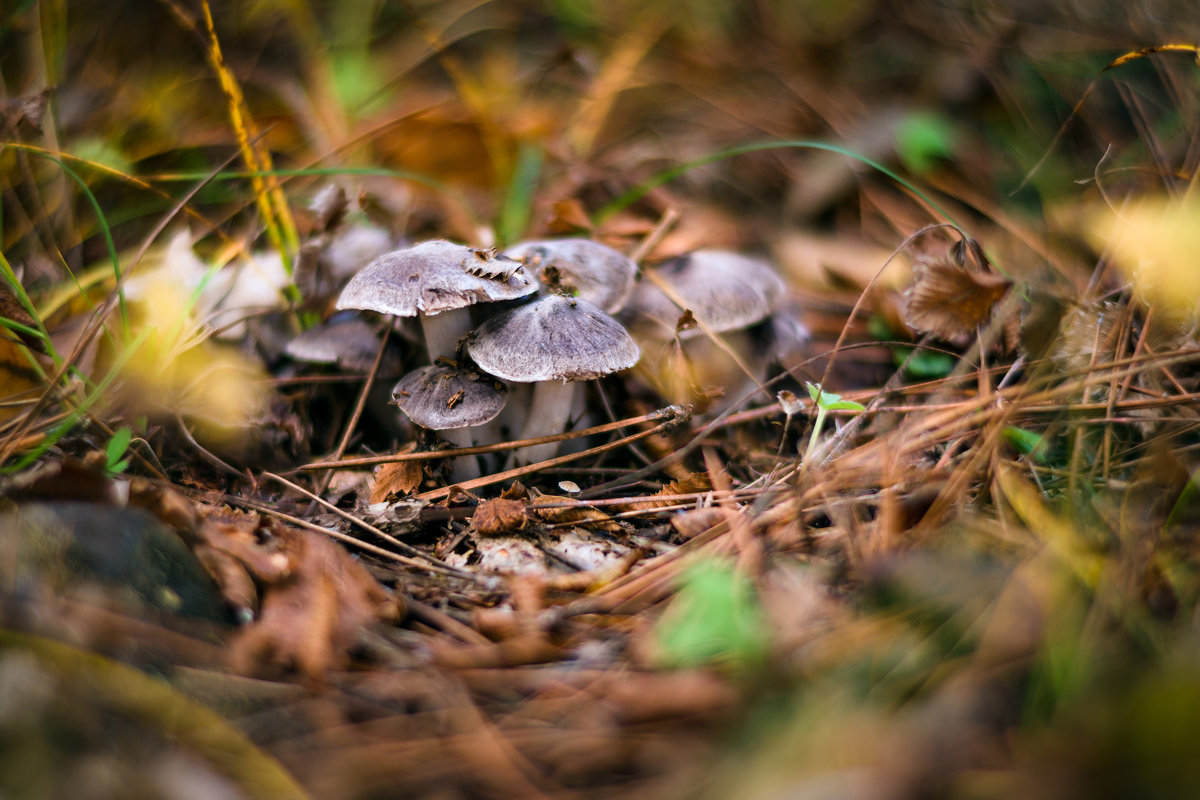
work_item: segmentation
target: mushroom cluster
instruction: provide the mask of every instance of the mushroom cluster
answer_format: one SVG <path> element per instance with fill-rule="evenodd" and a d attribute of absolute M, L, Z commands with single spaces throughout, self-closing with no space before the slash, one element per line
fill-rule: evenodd
<path fill-rule="evenodd" d="M 443 439 L 461 447 L 475 444 L 471 429 L 493 420 L 504 406 L 509 392 L 502 381 L 535 384 L 521 427 L 522 439 L 561 432 L 573 410 L 575 381 L 591 379 L 633 366 L 639 358 L 639 348 L 622 326 L 588 297 L 615 311 L 632 292 L 637 268 L 621 254 L 588 240 L 574 239 L 524 243 L 510 251 L 520 258 L 437 239 L 381 255 L 351 278 L 337 302 L 338 309 L 362 309 L 395 316 L 417 317 L 422 327 L 430 364 L 404 376 L 393 390 L 393 400 L 415 424 L 439 432 Z M 475 328 L 470 311 L 470 305 L 522 300 L 542 290 L 539 298 L 494 315 Z M 479 463 L 473 457 L 455 459 L 452 478 L 458 482 L 479 476 Z M 525 457 L 535 461 L 552 455 L 556 445 L 531 448 Z"/>
<path fill-rule="evenodd" d="M 439 433 L 447 442 L 466 447 L 489 435 L 479 430 L 504 410 L 510 432 L 521 440 L 562 433 L 570 419 L 583 417 L 577 383 L 632 368 L 640 361 L 642 347 L 613 315 L 621 313 L 638 324 L 650 341 L 692 338 L 697 332 L 679 324 L 679 319 L 699 318 L 713 332 L 725 332 L 760 323 L 781 306 L 786 286 L 767 262 L 723 251 L 698 251 L 662 266 L 658 273 L 671 291 L 637 280 L 637 266 L 623 254 L 588 239 L 566 238 L 522 242 L 502 254 L 437 239 L 380 255 L 350 279 L 336 305 L 341 309 L 361 309 L 420 320 L 428 353 L 428 364 L 403 377 L 393 390 L 393 401 L 416 424 Z M 452 479 L 461 482 L 479 475 L 479 462 L 472 457 L 456 459 Z M 519 455 L 527 462 L 541 461 L 557 453 L 557 443 L 525 447 Z"/>

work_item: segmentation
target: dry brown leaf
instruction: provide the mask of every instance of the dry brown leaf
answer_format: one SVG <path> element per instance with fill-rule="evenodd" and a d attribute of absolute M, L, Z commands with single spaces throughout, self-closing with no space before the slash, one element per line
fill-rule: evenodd
<path fill-rule="evenodd" d="M 584 233 L 590 232 L 593 226 L 580 200 L 573 197 L 553 202 L 550 217 L 546 223 L 547 229 L 551 234 L 562 235 Z"/>
<path fill-rule="evenodd" d="M 710 507 L 680 513 L 671 519 L 671 524 L 685 540 L 694 538 L 722 522 L 731 521 L 737 516 L 738 512 L 733 509 L 722 507 Z"/>
<path fill-rule="evenodd" d="M 251 675 L 291 670 L 318 681 L 328 670 L 345 665 L 363 627 L 375 620 L 397 620 L 403 613 L 403 599 L 391 596 L 368 572 L 343 549 L 325 537 L 289 528 L 256 514 L 196 505 L 172 488 L 136 477 L 130 484 L 130 504 L 147 510 L 166 524 L 178 530 L 229 602 L 244 617 L 255 616 L 254 621 L 241 630 L 233 643 L 232 662 L 237 670 Z"/>
<path fill-rule="evenodd" d="M 871 284 L 881 290 L 898 291 L 908 280 L 908 264 L 905 258 L 893 258 L 889 264 L 890 249 L 865 242 L 849 239 L 843 235 L 829 235 L 795 230 L 777 241 L 772 252 L 780 269 L 791 285 L 821 290 L 827 287 L 853 286 L 856 294 Z"/>
<path fill-rule="evenodd" d="M 262 589 L 262 603 L 257 621 L 243 629 L 233 643 L 232 662 L 236 670 L 248 674 L 270 674 L 282 671 L 295 671 L 311 680 L 320 680 L 331 669 L 344 668 L 363 628 L 375 620 L 397 620 L 403 613 L 403 601 L 392 596 L 372 578 L 365 568 L 334 542 L 317 535 L 267 523 L 271 536 L 255 548 L 237 547 L 239 553 L 250 560 L 251 570 Z"/>
<path fill-rule="evenodd" d="M 688 474 L 667 484 L 655 495 L 667 497 L 709 491 L 711 487 L 710 479 L 707 473 L 698 472 Z M 679 504 L 679 500 L 656 500 L 650 499 L 623 504 L 618 507 L 621 511 L 636 511 L 660 508 Z"/>
<path fill-rule="evenodd" d="M 480 503 L 471 518 L 471 524 L 476 533 L 486 536 L 493 536 L 523 529 L 528 520 L 527 504 L 523 501 L 503 498 L 497 498 Z"/>
<path fill-rule="evenodd" d="M 619 534 L 624 531 L 619 524 L 608 515 L 595 508 L 579 505 L 569 497 L 550 495 L 544 495 L 535 499 L 531 510 L 540 518 L 549 523 L 572 523 L 594 527 L 609 533 Z M 558 504 L 563 504 L 563 507 L 547 508 Z"/>
<path fill-rule="evenodd" d="M 420 485 L 423 478 L 423 468 L 420 462 L 413 461 L 387 463 L 380 465 L 374 470 L 369 497 L 369 502 L 373 504 L 385 501 L 392 495 L 406 496 L 412 493 Z"/>
<path fill-rule="evenodd" d="M 906 324 L 915 331 L 932 334 L 941 339 L 948 340 L 971 335 L 989 319 L 995 306 L 1005 295 L 1013 283 L 1005 277 L 984 272 L 964 270 L 948 259 L 920 261 L 914 268 L 916 280 L 908 292 L 904 317 Z"/>
<path fill-rule="evenodd" d="M 524 500 L 528 499 L 529 495 L 527 488 L 519 481 L 515 481 L 501 492 L 500 497 L 504 499 L 517 500 Z"/>

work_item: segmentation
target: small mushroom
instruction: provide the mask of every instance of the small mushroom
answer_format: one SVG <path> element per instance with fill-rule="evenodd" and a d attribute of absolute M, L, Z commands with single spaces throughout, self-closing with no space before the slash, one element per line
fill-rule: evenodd
<path fill-rule="evenodd" d="M 459 447 L 471 446 L 471 434 L 465 429 L 491 421 L 503 409 L 508 397 L 507 387 L 501 382 L 462 367 L 440 364 L 419 368 L 405 375 L 395 386 L 392 393 L 392 401 L 417 425 L 440 433 L 443 438 Z M 453 460 L 453 481 L 460 482 L 479 477 L 479 464 L 474 456 L 466 456 Z"/>
<path fill-rule="evenodd" d="M 627 303 L 633 292 L 637 273 L 637 266 L 631 259 L 614 249 L 586 238 L 563 238 L 522 242 L 508 249 L 504 254 L 522 262 L 528 271 L 551 289 L 564 288 L 574 290 L 573 294 L 600 307 L 609 314 L 615 313 Z"/>
<path fill-rule="evenodd" d="M 634 366 L 640 357 L 639 347 L 623 326 L 593 303 L 579 298 L 550 295 L 490 318 L 468 337 L 467 349 L 473 361 L 487 373 L 509 381 L 534 384 L 533 395 L 520 438 L 533 438 L 562 432 L 571 413 L 577 381 L 593 379 Z M 557 443 L 528 447 L 524 456 L 532 462 L 551 457 L 557 450 Z"/>
<path fill-rule="evenodd" d="M 453 356 L 459 340 L 469 332 L 471 323 L 467 307 L 476 303 L 515 299 L 536 292 L 537 284 L 528 275 L 520 263 L 490 250 L 478 250 L 443 240 L 433 240 L 411 247 L 386 253 L 365 266 L 347 284 L 336 305 L 340 309 L 361 309 L 405 317 L 417 316 L 422 326 L 431 362 L 440 356 Z"/>
<path fill-rule="evenodd" d="M 374 327 L 359 316 L 349 315 L 336 315 L 328 320 L 313 327 L 290 340 L 285 346 L 285 353 L 294 360 L 312 364 L 336 365 L 347 370 L 366 371 L 371 369 L 380 345 L 379 338 Z M 381 374 L 391 375 L 398 374 L 399 361 L 390 353 L 386 353 L 380 370 Z"/>
<path fill-rule="evenodd" d="M 726 396 L 731 403 L 744 395 L 747 380 L 751 385 L 762 378 L 773 355 L 744 334 L 722 337 L 726 346 L 741 355 L 733 359 L 726 350 L 699 338 L 703 331 L 698 322 L 702 323 L 713 333 L 733 334 L 765 321 L 785 302 L 786 284 L 768 263 L 759 259 L 721 250 L 699 250 L 671 261 L 657 268 L 655 274 L 667 285 L 683 307 L 650 281 L 640 283 L 625 311 L 632 327 L 651 352 L 662 352 L 661 358 L 649 359 L 647 374 L 673 402 L 706 402 L 702 387 L 711 384 L 742 387 Z M 738 361 L 749 364 L 750 376 L 744 373 Z M 679 345 L 688 339 L 686 348 Z"/>
<path fill-rule="evenodd" d="M 766 318 L 783 300 L 786 290 L 784 282 L 767 262 L 732 252 L 716 250 L 699 250 L 671 261 L 657 268 L 656 274 L 668 284 L 684 303 L 685 309 L 715 333 L 745 328 Z M 638 320 L 648 320 L 659 325 L 659 338 L 672 338 L 684 311 L 658 287 L 647 281 L 638 284 L 628 309 Z M 701 332 L 697 326 L 678 331 L 681 338 L 692 338 Z"/>

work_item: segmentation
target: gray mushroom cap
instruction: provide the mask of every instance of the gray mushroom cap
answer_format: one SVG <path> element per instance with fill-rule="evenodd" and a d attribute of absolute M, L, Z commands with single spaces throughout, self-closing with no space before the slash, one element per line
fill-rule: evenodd
<path fill-rule="evenodd" d="M 336 318 L 328 320 L 300 334 L 285 345 L 285 353 L 294 360 L 316 364 L 335 364 L 346 369 L 369 370 L 373 364 L 380 345 L 376 329 L 359 316 L 349 316 L 340 319 Z M 386 355 L 380 371 L 386 374 L 397 374 L 398 361 L 394 358 L 389 360 Z"/>
<path fill-rule="evenodd" d="M 674 289 L 689 310 L 714 332 L 737 330 L 761 321 L 776 309 L 785 296 L 786 287 L 783 281 L 766 261 L 731 252 L 718 250 L 699 250 L 668 262 L 657 269 L 657 274 Z M 683 312 L 657 287 L 645 281 L 637 287 L 629 307 L 634 314 L 651 319 L 673 333 Z M 680 333 L 683 338 L 698 335 L 698 328 Z"/>
<path fill-rule="evenodd" d="M 436 365 L 418 368 L 404 376 L 394 387 L 392 395 L 393 401 L 416 424 L 432 430 L 443 430 L 468 427 L 485 423 L 497 416 L 507 402 L 508 390 L 503 383 L 468 369 Z"/>
<path fill-rule="evenodd" d="M 627 303 L 634 290 L 638 267 L 631 259 L 614 249 L 586 238 L 563 238 L 521 242 L 506 251 L 505 255 L 523 262 L 527 270 L 543 282 L 547 282 L 547 268 L 554 267 L 559 271 L 561 280 L 577 290 L 577 296 L 598 306 L 610 314 L 616 312 Z"/>
<path fill-rule="evenodd" d="M 487 373 L 513 382 L 533 382 L 563 380 L 587 380 L 632 367 L 640 359 L 640 350 L 625 328 L 596 305 L 580 298 L 550 295 L 490 318 L 472 333 L 467 344 L 468 352 L 477 365 Z"/>
<path fill-rule="evenodd" d="M 537 286 L 519 262 L 498 254 L 493 250 L 478 250 L 443 240 L 433 240 L 408 248 L 387 253 L 375 259 L 355 275 L 346 286 L 337 302 L 338 309 L 361 309 L 408 317 L 420 314 L 432 315 L 478 303 L 514 299 L 536 292 Z"/>

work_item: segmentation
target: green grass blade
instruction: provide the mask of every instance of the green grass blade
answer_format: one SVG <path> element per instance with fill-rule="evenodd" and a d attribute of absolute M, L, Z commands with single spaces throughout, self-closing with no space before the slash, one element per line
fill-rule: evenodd
<path fill-rule="evenodd" d="M 43 322 L 36 309 L 20 281 L 4 255 L 0 251 L 0 275 L 9 286 L 25 311 L 35 323 L 37 330 L 32 330 L 25 326 L 8 319 L 4 319 L 5 326 L 34 336 L 42 342 L 47 352 L 51 357 L 56 367 L 61 367 L 62 361 L 50 338 Z M 40 364 L 27 352 L 30 362 L 36 371 L 44 378 L 45 373 Z"/>
<path fill-rule="evenodd" d="M 119 258 L 107 219 L 97 199 L 80 175 L 62 160 L 52 155 L 31 151 L 33 155 L 47 159 L 55 163 L 70 177 L 79 185 L 92 208 L 97 218 L 112 264 L 115 279 L 117 283 L 120 311 L 121 315 L 124 341 L 129 341 L 130 329 L 125 294 L 120 284 L 121 270 Z M 75 280 L 73 272 L 70 277 Z"/>
<path fill-rule="evenodd" d="M 499 246 L 507 246 L 519 240 L 527 229 L 532 212 L 533 200 L 543 162 L 543 152 L 541 148 L 532 144 L 526 143 L 521 146 L 506 199 L 502 208 L 498 225 Z"/>
<path fill-rule="evenodd" d="M 25 468 L 33 463 L 52 447 L 67 433 L 76 426 L 84 414 L 103 397 L 104 393 L 121 372 L 125 365 L 140 348 L 154 331 L 150 326 L 140 333 L 137 338 L 127 346 L 105 376 L 77 407 L 52 430 L 40 444 L 12 465 L 0 470 L 7 473 L 15 472 Z"/>
<path fill-rule="evenodd" d="M 779 140 L 744 144 L 721 150 L 703 157 L 677 165 L 632 188 L 599 210 L 596 215 L 597 221 L 601 221 L 632 204 L 654 189 L 671 181 L 694 168 L 749 153 L 777 149 L 810 149 L 835 153 L 859 161 L 884 175 L 911 192 L 953 225 L 961 230 L 961 226 L 945 211 L 917 187 L 883 164 L 839 145 L 812 140 Z"/>

